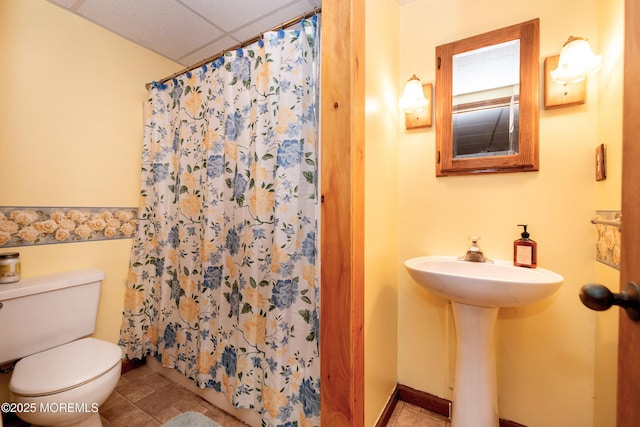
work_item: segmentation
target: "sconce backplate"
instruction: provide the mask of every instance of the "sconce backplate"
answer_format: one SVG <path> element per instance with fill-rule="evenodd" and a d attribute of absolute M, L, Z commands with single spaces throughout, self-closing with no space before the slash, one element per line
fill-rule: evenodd
<path fill-rule="evenodd" d="M 559 61 L 559 55 L 545 58 L 544 65 L 544 110 L 583 104 L 586 102 L 586 79 L 576 83 L 561 84 L 554 82 L 549 71 L 556 69 Z"/>
<path fill-rule="evenodd" d="M 410 112 L 405 112 L 405 127 L 407 130 L 432 126 L 432 106 L 433 102 L 432 95 L 433 89 L 431 83 L 422 85 L 425 98 L 429 101 L 426 107 Z"/>

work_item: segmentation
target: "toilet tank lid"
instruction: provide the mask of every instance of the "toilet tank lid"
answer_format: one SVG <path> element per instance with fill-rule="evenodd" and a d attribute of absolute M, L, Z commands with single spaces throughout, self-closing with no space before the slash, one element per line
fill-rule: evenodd
<path fill-rule="evenodd" d="M 21 279 L 20 281 L 9 284 L 0 284 L 0 301 L 16 298 L 38 293 L 46 292 L 51 290 L 65 288 L 103 280 L 106 277 L 104 272 L 96 268 L 86 269 L 45 275 Z"/>
<path fill-rule="evenodd" d="M 121 349 L 115 344 L 93 338 L 84 338 L 32 355 L 20 360 L 16 365 L 10 381 L 9 388 L 16 394 L 26 396 L 34 396 L 50 394 L 73 388 L 88 382 L 105 373 L 120 362 L 123 354 Z"/>

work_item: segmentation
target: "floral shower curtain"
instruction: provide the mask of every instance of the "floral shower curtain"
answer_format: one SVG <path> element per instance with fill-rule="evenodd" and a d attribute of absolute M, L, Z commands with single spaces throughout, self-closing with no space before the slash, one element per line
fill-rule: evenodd
<path fill-rule="evenodd" d="M 319 292 L 317 264 L 317 83 L 319 51 L 318 23 L 316 17 L 302 22 L 299 30 L 282 30 L 266 33 L 259 42 L 226 54 L 207 66 L 151 88 L 146 110 L 139 223 L 132 251 L 119 344 L 129 359 L 153 355 L 166 367 L 175 368 L 194 380 L 198 386 L 220 390 L 235 407 L 253 408 L 262 413 L 264 426 L 291 425 L 307 426 L 320 425 Z"/>

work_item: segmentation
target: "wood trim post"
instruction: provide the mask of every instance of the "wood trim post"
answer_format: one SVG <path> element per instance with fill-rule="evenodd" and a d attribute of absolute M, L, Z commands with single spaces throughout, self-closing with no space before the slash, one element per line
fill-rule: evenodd
<path fill-rule="evenodd" d="M 320 319 L 321 375 L 321 424 L 334 427 L 347 426 L 362 427 L 364 423 L 364 189 L 364 0 L 324 0 L 322 15 L 321 126 L 321 226 L 321 315 Z"/>

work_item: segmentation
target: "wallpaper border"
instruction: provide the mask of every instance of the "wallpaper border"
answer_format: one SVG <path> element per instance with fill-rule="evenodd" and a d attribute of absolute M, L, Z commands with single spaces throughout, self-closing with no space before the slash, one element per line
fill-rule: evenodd
<path fill-rule="evenodd" d="M 596 246 L 596 260 L 604 264 L 619 270 L 620 268 L 621 232 L 619 228 L 614 226 L 609 225 L 597 224 L 596 228 L 598 235 Z M 596 219 L 612 221 L 619 219 L 621 212 L 616 210 L 598 210 L 596 213 Z"/>
<path fill-rule="evenodd" d="M 0 248 L 94 241 L 132 238 L 137 225 L 137 216 L 138 208 L 124 207 L 35 207 L 13 206 L 0 206 Z"/>

